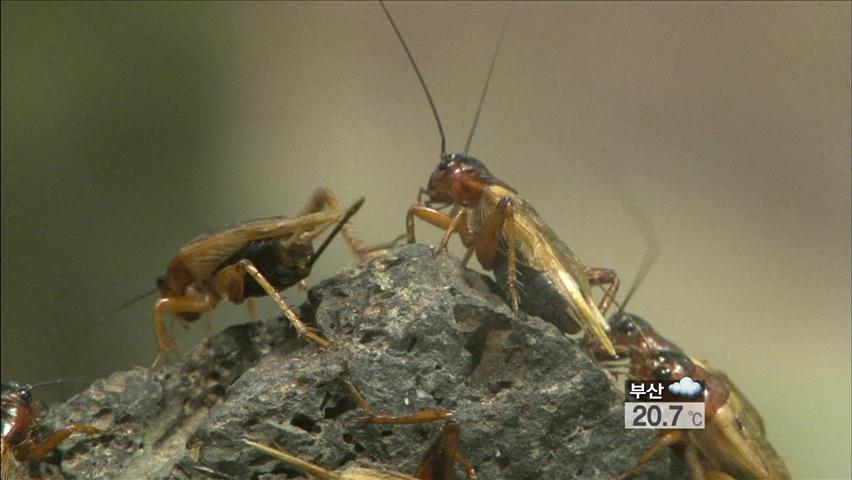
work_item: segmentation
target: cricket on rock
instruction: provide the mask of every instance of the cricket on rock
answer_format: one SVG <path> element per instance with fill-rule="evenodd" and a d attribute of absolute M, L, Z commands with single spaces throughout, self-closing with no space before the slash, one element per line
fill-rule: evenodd
<path fill-rule="evenodd" d="M 519 309 L 553 323 L 569 337 L 589 343 L 599 342 L 613 356 L 615 351 L 608 337 L 608 325 L 604 317 L 618 289 L 619 279 L 613 270 L 586 266 L 556 235 L 527 201 L 510 186 L 491 174 L 482 162 L 467 154 L 482 108 L 502 38 L 502 34 L 492 57 L 488 75 L 463 153 L 447 155 L 445 136 L 435 104 L 412 55 L 387 7 L 380 3 L 405 51 L 426 95 L 437 125 L 441 140 L 440 163 L 431 175 L 426 189 L 421 189 L 417 204 L 410 207 L 406 217 L 407 242 L 415 243 L 414 218 L 418 218 L 446 231 L 445 236 L 436 250 L 436 255 L 445 250 L 452 235 L 457 233 L 468 250 L 465 261 L 474 253 L 485 270 L 492 271 L 516 313 Z M 596 302 L 592 294 L 592 286 L 608 285 L 601 300 Z M 440 210 L 451 206 L 449 214 Z"/>
<path fill-rule="evenodd" d="M 213 310 L 223 298 L 237 305 L 252 297 L 269 295 L 299 334 L 322 348 L 327 348 L 331 345 L 329 341 L 307 327 L 278 292 L 303 281 L 309 274 L 313 265 L 334 237 L 340 231 L 355 256 L 360 258 L 369 250 L 360 246 L 346 227 L 346 223 L 359 209 L 365 199 L 359 198 L 346 212 L 341 209 L 335 196 L 328 189 L 317 189 L 307 207 L 297 217 L 273 217 L 242 223 L 203 235 L 187 243 L 169 263 L 165 273 L 156 280 L 160 296 L 155 304 L 153 318 L 158 346 L 158 355 L 154 362 L 156 367 L 176 346 L 163 320 L 163 313 L 171 313 L 186 321 L 197 320 L 201 314 Z M 317 250 L 313 250 L 312 241 L 331 225 L 336 226 Z M 255 317 L 253 305 L 249 301 L 248 306 L 251 316 Z"/>

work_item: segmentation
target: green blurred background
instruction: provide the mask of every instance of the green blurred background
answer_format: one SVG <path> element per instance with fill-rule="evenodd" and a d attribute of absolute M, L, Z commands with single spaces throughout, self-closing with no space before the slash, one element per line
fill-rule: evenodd
<path fill-rule="evenodd" d="M 798 478 L 846 478 L 850 477 L 850 50 L 850 2 L 838 3 L 583 4 L 517 4 L 471 152 L 522 193 L 588 264 L 616 268 L 628 284 L 637 270 L 644 247 L 636 226 L 612 192 L 614 179 L 629 186 L 654 223 L 664 252 L 631 306 L 690 352 L 726 370 L 764 414 L 772 441 Z M 403 230 L 403 214 L 437 162 L 438 136 L 419 85 L 377 4 L 321 3 L 205 4 L 175 3 L 2 3 L 2 378 L 31 382 L 60 378 L 87 382 L 116 370 L 149 364 L 155 353 L 148 299 L 96 328 L 99 318 L 120 302 L 148 289 L 183 242 L 211 228 L 241 220 L 298 211 L 316 186 L 330 186 L 347 202 L 362 194 L 369 200 L 354 222 L 369 243 L 389 239 Z M 454 150 L 463 145 L 507 4 L 391 3 L 391 7 L 431 87 Z M 315 268 L 314 284 L 351 260 L 340 244 Z M 244 310 L 229 306 L 216 310 L 212 330 L 220 331 L 228 319 L 247 320 Z M 59 399 L 84 387 L 62 385 L 38 391 L 39 397 Z M 205 334 L 201 324 L 179 334 L 186 348 Z M 441 232 L 419 225 L 420 240 L 436 243 Z M 275 313 L 267 301 L 260 301 L 264 314 Z"/>

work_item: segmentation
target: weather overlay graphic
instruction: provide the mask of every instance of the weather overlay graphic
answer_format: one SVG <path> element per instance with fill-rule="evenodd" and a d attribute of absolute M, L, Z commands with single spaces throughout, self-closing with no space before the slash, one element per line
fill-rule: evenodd
<path fill-rule="evenodd" d="M 697 381 L 687 376 L 675 381 L 648 381 L 626 380 L 625 385 L 625 429 L 703 429 L 705 424 L 705 386 L 703 381 Z"/>

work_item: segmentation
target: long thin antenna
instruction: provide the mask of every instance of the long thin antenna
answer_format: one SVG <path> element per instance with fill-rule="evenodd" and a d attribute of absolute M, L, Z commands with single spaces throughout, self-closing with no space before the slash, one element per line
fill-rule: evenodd
<path fill-rule="evenodd" d="M 653 226 L 646 211 L 641 206 L 636 198 L 628 188 L 619 188 L 617 196 L 622 200 L 623 206 L 630 216 L 634 221 L 645 244 L 646 250 L 639 268 L 632 282 L 632 285 L 623 299 L 619 307 L 620 313 L 626 306 L 645 279 L 661 253 L 661 247 Z"/>
<path fill-rule="evenodd" d="M 59 379 L 55 379 L 55 380 L 40 382 L 34 384 L 28 385 L 30 389 L 35 389 L 55 385 L 60 385 L 67 384 L 78 385 L 85 384 L 85 382 L 72 380 Z"/>
<path fill-rule="evenodd" d="M 108 320 L 114 317 L 118 313 L 139 301 L 151 296 L 157 294 L 158 290 L 156 287 L 148 291 L 142 293 L 122 303 L 106 314 L 102 316 L 100 320 L 90 329 L 92 330 L 100 326 Z"/>
<path fill-rule="evenodd" d="M 306 265 L 306 268 L 310 269 L 332 240 L 343 227 L 346 223 L 360 208 L 364 202 L 364 197 L 360 197 L 349 208 L 341 219 L 337 223 L 334 228 L 309 260 Z"/>
<path fill-rule="evenodd" d="M 469 148 L 477 126 L 484 103 L 496 61 L 506 30 L 509 20 L 514 9 L 514 3 L 506 15 L 503 23 L 496 47 L 492 56 L 489 69 L 484 87 L 482 92 L 473 123 L 464 147 L 463 154 L 464 158 L 468 156 Z"/>
<path fill-rule="evenodd" d="M 389 20 L 409 59 L 423 88 L 434 116 L 439 132 L 441 139 L 441 155 L 443 158 L 446 154 L 446 141 L 444 131 L 434 102 L 423 77 L 404 39 L 386 6 L 382 0 L 379 0 L 380 5 Z"/>
<path fill-rule="evenodd" d="M 648 213 L 641 205 L 631 190 L 615 177 L 609 175 L 607 180 L 610 184 L 611 193 L 618 199 L 622 207 L 636 226 L 646 248 L 639 268 L 626 295 L 621 302 L 614 302 L 619 308 L 618 314 L 622 313 L 633 296 L 649 273 L 651 268 L 661 254 L 661 247 Z"/>

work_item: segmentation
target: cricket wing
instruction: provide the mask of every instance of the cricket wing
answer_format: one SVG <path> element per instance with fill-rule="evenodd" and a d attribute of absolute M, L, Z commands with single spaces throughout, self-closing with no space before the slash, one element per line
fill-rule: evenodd
<path fill-rule="evenodd" d="M 765 426 L 761 416 L 756 408 L 743 393 L 730 379 L 724 372 L 703 362 L 696 360 L 692 361 L 722 381 L 730 392 L 728 401 L 736 415 L 748 430 L 764 435 L 766 434 Z"/>
<path fill-rule="evenodd" d="M 571 316 L 603 346 L 610 355 L 615 356 L 615 350 L 609 337 L 609 325 L 598 308 L 592 295 L 585 268 L 580 260 L 555 234 L 528 203 L 522 201 L 516 204 L 519 214 L 515 215 L 515 229 L 519 254 L 517 260 L 536 270 L 546 273 L 559 290 L 562 297 L 566 300 Z"/>
<path fill-rule="evenodd" d="M 195 238 L 182 247 L 178 256 L 196 279 L 207 278 L 231 255 L 252 241 L 278 237 L 291 237 L 297 234 L 301 242 L 309 242 L 330 225 L 341 218 L 344 212 L 328 210 L 292 218 L 288 217 L 272 217 L 245 222 L 220 229 Z"/>
<path fill-rule="evenodd" d="M 740 478 L 769 479 L 791 479 L 790 475 L 783 462 L 761 434 L 749 430 L 738 419 L 730 404 L 726 404 L 718 410 L 704 430 L 689 431 L 691 437 L 713 467 Z"/>

